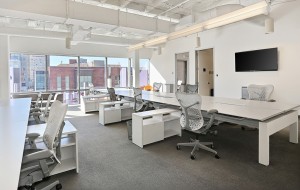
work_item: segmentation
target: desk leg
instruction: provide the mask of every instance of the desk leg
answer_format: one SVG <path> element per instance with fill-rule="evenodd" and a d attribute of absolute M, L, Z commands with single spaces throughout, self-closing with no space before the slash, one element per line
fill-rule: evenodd
<path fill-rule="evenodd" d="M 298 117 L 296 121 L 296 122 L 289 126 L 289 141 L 292 143 L 296 143 L 297 145 L 298 141 Z"/>
<path fill-rule="evenodd" d="M 264 123 L 260 122 L 259 125 L 259 158 L 259 163 L 264 165 L 267 166 L 269 165 L 269 140 L 268 127 L 267 123 Z"/>

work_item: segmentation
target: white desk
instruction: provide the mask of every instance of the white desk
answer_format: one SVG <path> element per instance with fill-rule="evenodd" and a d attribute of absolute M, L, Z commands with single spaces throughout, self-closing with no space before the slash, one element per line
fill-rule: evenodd
<path fill-rule="evenodd" d="M 23 154 L 25 138 L 27 129 L 29 113 L 30 110 L 31 98 L 21 98 L 19 99 L 12 99 L 8 101 L 0 101 L 0 157 L 0 185 L 1 189 L 10 190 L 14 190 L 18 188 L 18 184 Z"/>
<path fill-rule="evenodd" d="M 238 99 L 215 97 L 202 96 L 202 104 L 201 108 L 203 111 L 207 111 L 211 109 L 217 109 L 218 113 L 216 116 L 216 120 L 239 124 L 251 127 L 257 127 L 259 130 L 259 148 L 258 159 L 260 164 L 269 165 L 269 137 L 273 134 L 289 126 L 290 133 L 289 134 L 289 141 L 292 143 L 298 143 L 298 113 L 297 109 L 299 109 L 300 105 L 294 104 L 289 104 L 281 102 L 263 102 L 259 101 Z M 160 103 L 176 106 L 180 106 L 179 105 L 174 93 L 161 93 L 157 92 L 143 91 L 142 96 L 144 100 Z M 116 94 L 129 97 L 133 97 L 133 91 L 126 89 L 116 90 Z"/>

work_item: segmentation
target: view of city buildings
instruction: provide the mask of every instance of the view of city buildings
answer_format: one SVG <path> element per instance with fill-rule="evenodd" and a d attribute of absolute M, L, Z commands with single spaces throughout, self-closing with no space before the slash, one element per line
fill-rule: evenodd
<path fill-rule="evenodd" d="M 35 55 L 31 55 L 16 53 L 12 53 L 10 56 L 10 85 L 13 93 L 18 92 L 38 91 L 57 90 L 62 91 L 67 90 L 78 90 L 80 85 L 81 89 L 87 88 L 89 83 L 91 83 L 98 88 L 106 88 L 106 79 L 111 77 L 112 87 L 129 87 L 128 75 L 131 71 L 131 69 L 128 58 L 108 58 L 106 59 L 102 57 L 81 57 L 78 60 L 78 57 L 55 56 Z M 143 86 L 148 84 L 149 68 L 149 59 L 146 64 L 144 59 L 144 63 L 140 66 L 140 85 Z M 105 62 L 107 59 L 107 71 L 105 68 Z M 130 72 L 127 72 L 129 68 Z"/>

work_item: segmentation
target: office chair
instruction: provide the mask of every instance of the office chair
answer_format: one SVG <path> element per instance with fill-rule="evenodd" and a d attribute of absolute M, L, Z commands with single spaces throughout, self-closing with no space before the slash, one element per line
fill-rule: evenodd
<path fill-rule="evenodd" d="M 204 135 L 208 133 L 212 133 L 212 132 L 216 134 L 216 131 L 211 131 L 209 130 L 213 124 L 215 116 L 215 114 L 219 111 L 212 109 L 214 110 L 210 110 L 207 112 L 211 115 L 209 121 L 205 122 L 201 112 L 201 108 L 202 100 L 200 95 L 196 94 L 192 94 L 176 92 L 176 97 L 182 109 L 182 113 L 180 119 L 180 123 L 183 129 L 197 134 L 196 138 L 195 140 L 191 139 L 192 142 L 186 143 L 179 143 L 177 144 L 177 148 L 179 151 L 181 146 L 192 146 L 193 148 L 190 158 L 193 160 L 196 158 L 195 155 L 195 151 L 201 149 L 211 152 L 215 154 L 215 158 L 219 159 L 220 158 L 217 153 L 216 151 L 211 148 L 207 147 L 210 145 L 212 148 L 214 143 L 210 142 L 201 142 L 197 139 L 198 135 Z"/>
<path fill-rule="evenodd" d="M 58 101 L 55 101 L 52 106 L 52 108 L 49 115 L 49 119 L 43 136 L 43 142 L 45 145 L 45 149 L 39 149 L 35 148 L 29 149 L 25 149 L 23 156 L 21 171 L 19 181 L 18 189 L 34 189 L 39 186 L 44 184 L 37 184 L 50 176 L 51 171 L 55 168 L 56 165 L 60 163 L 61 155 L 61 150 L 60 152 L 61 144 L 61 138 L 64 125 L 64 120 L 67 110 L 67 104 L 64 104 Z M 58 180 L 50 184 L 41 188 L 43 190 L 49 190 L 54 188 L 58 189 L 62 189 L 62 187 Z M 35 143 L 34 140 L 38 138 L 38 135 L 34 134 L 36 136 L 31 138 L 31 142 Z M 30 136 L 32 134 L 27 134 Z"/>
<path fill-rule="evenodd" d="M 248 98 L 249 100 L 266 101 L 273 101 L 275 100 L 271 100 L 270 97 L 274 89 L 274 86 L 272 85 L 261 85 L 249 84 L 247 88 L 248 94 Z M 253 128 L 249 127 L 241 126 L 241 129 L 244 130 L 247 128 L 250 131 L 256 131 L 257 129 L 258 128 Z"/>
<path fill-rule="evenodd" d="M 188 84 L 186 86 L 186 92 L 189 93 L 198 93 L 198 85 L 194 85 Z"/>
<path fill-rule="evenodd" d="M 56 93 L 55 94 L 53 98 L 50 102 L 50 106 L 54 101 L 58 100 L 62 102 L 63 102 L 63 93 L 58 92 Z"/>
<path fill-rule="evenodd" d="M 47 102 L 45 107 L 39 108 L 32 108 L 30 111 L 30 116 L 32 116 L 37 124 L 38 124 L 42 122 L 47 122 L 47 121 L 49 114 L 49 108 L 52 97 L 52 94 L 49 94 Z"/>
<path fill-rule="evenodd" d="M 178 80 L 177 85 L 177 92 L 180 92 L 181 84 L 182 86 L 182 81 L 180 80 Z"/>
<path fill-rule="evenodd" d="M 248 89 L 249 99 L 251 100 L 266 101 L 270 101 L 270 97 L 274 89 L 274 86 L 272 85 L 259 85 L 251 84 L 246 88 Z"/>
<path fill-rule="evenodd" d="M 149 102 L 143 100 L 142 97 L 142 90 L 139 88 L 133 88 L 134 94 L 134 112 L 140 112 L 148 110 L 149 106 Z"/>
<path fill-rule="evenodd" d="M 161 87 L 162 87 L 162 83 L 160 83 L 154 82 L 153 85 L 153 91 L 158 92 L 159 92 Z"/>
<path fill-rule="evenodd" d="M 107 90 L 109 94 L 110 100 L 113 101 L 119 101 L 122 100 L 118 97 L 117 96 L 115 93 L 115 89 L 113 88 L 107 88 Z"/>

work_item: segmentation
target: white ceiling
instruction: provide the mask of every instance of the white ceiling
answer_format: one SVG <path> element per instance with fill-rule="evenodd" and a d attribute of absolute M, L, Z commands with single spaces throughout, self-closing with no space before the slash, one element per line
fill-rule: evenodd
<path fill-rule="evenodd" d="M 113 44 L 125 45 L 134 44 L 143 41 L 168 33 L 172 32 L 177 29 L 185 27 L 204 19 L 211 19 L 208 17 L 219 16 L 212 14 L 212 10 L 226 5 L 228 7 L 222 11 L 222 14 L 229 12 L 236 8 L 227 5 L 234 5 L 246 6 L 262 0 L 68 0 L 70 1 L 62 0 L 9 0 L 0 0 L 0 33 L 21 36 L 52 38 L 64 39 L 68 36 L 73 36 L 73 41 L 77 42 L 101 43 L 102 41 L 106 43 L 112 42 Z"/>

